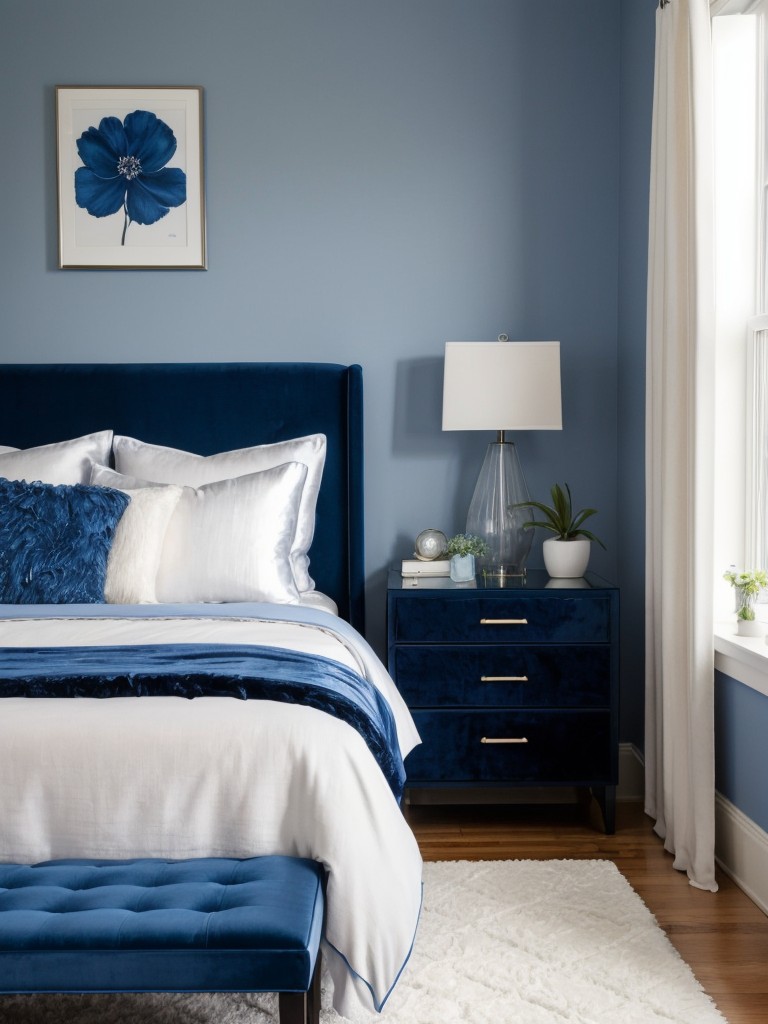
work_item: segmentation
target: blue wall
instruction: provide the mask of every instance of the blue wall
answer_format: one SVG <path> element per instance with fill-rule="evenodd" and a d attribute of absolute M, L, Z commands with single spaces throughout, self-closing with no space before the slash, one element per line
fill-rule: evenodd
<path fill-rule="evenodd" d="M 768 759 L 766 752 L 766 738 L 768 734 L 768 697 L 723 673 L 715 672 L 715 713 L 716 789 L 764 830 L 768 832 L 768 791 L 765 784 Z"/>
<path fill-rule="evenodd" d="M 5 142 L 0 203 L 3 243 L 0 270 L 0 358 L 7 361 L 318 359 L 363 363 L 366 383 L 367 539 L 370 638 L 382 645 L 384 567 L 409 552 L 414 536 L 426 526 L 460 530 L 487 437 L 440 432 L 442 346 L 447 339 L 493 339 L 502 330 L 514 338 L 561 340 L 565 429 L 517 437 L 531 492 L 543 498 L 554 480 L 568 480 L 578 502 L 599 508 L 594 527 L 609 549 L 594 551 L 592 568 L 622 583 L 624 609 L 642 608 L 642 396 L 647 178 L 655 0 L 358 0 L 135 0 L 128 6 L 93 0 L 3 2 L 0 44 L 0 125 Z M 204 89 L 209 268 L 206 272 L 58 271 L 53 87 L 57 84 L 201 85 Z M 623 735 L 642 742 L 641 623 L 625 619 L 624 641 L 632 655 L 625 673 Z M 638 540 L 629 552 L 627 522 Z M 541 562 L 538 540 L 530 562 Z"/>

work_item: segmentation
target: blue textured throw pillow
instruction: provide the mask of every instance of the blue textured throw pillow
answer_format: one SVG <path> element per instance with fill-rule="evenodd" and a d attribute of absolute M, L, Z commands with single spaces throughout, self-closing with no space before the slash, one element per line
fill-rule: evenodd
<path fill-rule="evenodd" d="M 0 603 L 58 604 L 103 602 L 107 560 L 117 525 L 130 500 L 129 496 L 116 490 L 86 485 L 53 485 L 37 482 L 11 481 L 0 477 Z"/>

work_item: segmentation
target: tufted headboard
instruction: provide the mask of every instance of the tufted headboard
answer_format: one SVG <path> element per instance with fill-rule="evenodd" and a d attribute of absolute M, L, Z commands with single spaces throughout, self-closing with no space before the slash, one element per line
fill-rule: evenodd
<path fill-rule="evenodd" d="M 107 364 L 0 364 L 0 444 L 24 448 L 71 438 L 103 429 L 204 455 L 321 432 L 327 434 L 328 450 L 318 503 L 315 533 L 310 553 L 310 572 L 319 590 L 336 600 L 341 615 L 362 632 L 364 628 L 363 426 L 362 367 L 323 363 L 251 363 Z"/>

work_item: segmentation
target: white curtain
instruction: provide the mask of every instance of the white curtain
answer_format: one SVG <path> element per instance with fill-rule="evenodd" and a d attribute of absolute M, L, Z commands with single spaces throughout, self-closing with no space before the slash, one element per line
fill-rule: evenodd
<path fill-rule="evenodd" d="M 678 868 L 687 872 L 692 885 L 715 891 L 713 695 L 714 691 L 712 526 L 713 512 L 714 308 L 711 33 L 709 0 L 665 0 L 657 10 L 649 239 L 646 418 L 646 809 Z"/>

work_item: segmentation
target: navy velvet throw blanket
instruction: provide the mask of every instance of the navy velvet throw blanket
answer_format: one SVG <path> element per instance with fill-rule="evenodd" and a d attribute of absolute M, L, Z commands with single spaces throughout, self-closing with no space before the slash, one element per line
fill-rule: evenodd
<path fill-rule="evenodd" d="M 269 700 L 307 705 L 332 715 L 353 726 L 360 733 L 380 767 L 398 801 L 402 797 L 405 775 L 393 716 L 387 700 L 374 685 L 350 669 L 324 657 L 282 649 L 244 645 L 175 644 L 158 646 L 146 645 L 22 648 L 0 648 L 0 697 L 60 698 L 75 697 L 177 696 L 188 698 L 211 696 Z"/>

